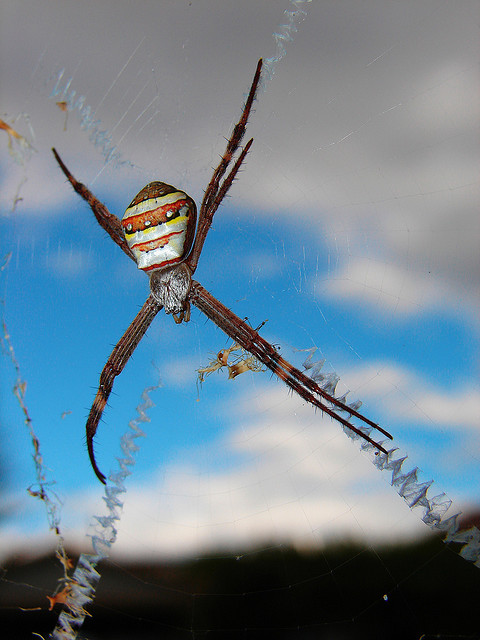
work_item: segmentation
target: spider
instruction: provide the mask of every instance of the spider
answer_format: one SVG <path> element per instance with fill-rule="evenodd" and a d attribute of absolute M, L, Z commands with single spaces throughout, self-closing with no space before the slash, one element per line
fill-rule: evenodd
<path fill-rule="evenodd" d="M 164 307 L 166 314 L 172 314 L 176 323 L 188 322 L 190 318 L 190 304 L 194 305 L 230 337 L 237 344 L 266 366 L 302 398 L 366 440 L 379 451 L 388 454 L 386 450 L 369 436 L 370 427 L 393 439 L 389 433 L 345 403 L 345 396 L 338 398 L 324 390 L 313 380 L 285 360 L 274 346 L 261 337 L 258 332 L 241 319 L 214 297 L 199 283 L 193 279 L 203 247 L 215 213 L 228 192 L 253 143 L 251 138 L 235 158 L 241 144 L 260 80 L 262 63 L 260 58 L 240 119 L 233 129 L 225 151 L 207 187 L 199 211 L 197 228 L 195 232 L 197 214 L 195 202 L 183 191 L 162 182 L 153 182 L 144 187 L 132 201 L 121 220 L 114 215 L 82 184 L 75 179 L 54 148 L 53 153 L 60 167 L 73 188 L 90 206 L 98 222 L 128 257 L 150 277 L 150 294 L 139 312 L 113 350 L 100 376 L 99 386 L 86 423 L 87 447 L 91 464 L 98 479 L 105 484 L 107 478 L 98 468 L 95 457 L 93 441 L 98 425 L 112 389 L 115 377 L 120 374 L 156 315 Z M 357 427 L 348 422 L 353 417 L 363 422 L 365 426 Z M 339 411 L 349 414 L 348 419 L 339 415 Z"/>

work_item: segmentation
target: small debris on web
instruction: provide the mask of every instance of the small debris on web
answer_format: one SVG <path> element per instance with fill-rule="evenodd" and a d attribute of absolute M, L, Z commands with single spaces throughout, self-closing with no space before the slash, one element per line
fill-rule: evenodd
<path fill-rule="evenodd" d="M 239 375 L 248 371 L 259 372 L 265 370 L 260 362 L 253 356 L 238 344 L 236 343 L 229 348 L 218 352 L 215 358 L 211 360 L 207 366 L 198 369 L 198 381 L 201 385 L 206 378 L 212 373 L 226 367 L 229 373 L 228 379 L 234 379 Z M 240 351 L 240 355 L 231 356 L 234 351 Z"/>
<path fill-rule="evenodd" d="M 67 131 L 67 123 L 69 110 L 68 105 L 66 101 L 58 101 L 60 102 L 56 102 L 56 106 L 59 107 L 60 110 L 65 113 L 64 127 L 63 130 L 64 132 Z"/>
<path fill-rule="evenodd" d="M 23 165 L 30 157 L 32 153 L 36 152 L 35 149 L 25 136 L 20 134 L 14 127 L 10 125 L 4 120 L 0 118 L 0 130 L 4 130 L 7 134 L 8 138 L 7 146 L 10 154 L 18 164 Z M 30 120 L 27 115 L 23 114 L 23 116 L 29 126 L 30 126 Z"/>

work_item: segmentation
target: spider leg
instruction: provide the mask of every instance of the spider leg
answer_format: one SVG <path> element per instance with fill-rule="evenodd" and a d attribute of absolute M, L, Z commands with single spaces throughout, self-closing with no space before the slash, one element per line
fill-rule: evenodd
<path fill-rule="evenodd" d="M 242 141 L 252 106 L 259 84 L 262 66 L 262 59 L 259 59 L 250 90 L 239 121 L 235 126 L 227 143 L 226 149 L 206 189 L 199 213 L 198 227 L 195 242 L 187 262 L 193 274 L 196 269 L 203 245 L 212 222 L 213 216 L 230 188 L 237 173 L 245 159 L 253 139 L 248 142 L 226 179 L 220 183 Z"/>
<path fill-rule="evenodd" d="M 55 149 L 53 147 L 52 151 L 57 162 L 68 180 L 76 192 L 88 203 L 92 210 L 97 221 L 113 240 L 124 252 L 128 257 L 135 261 L 135 259 L 125 239 L 123 230 L 120 219 L 109 211 L 90 191 L 86 186 L 76 180 L 64 163 Z"/>
<path fill-rule="evenodd" d="M 216 197 L 205 212 L 201 225 L 198 230 L 192 252 L 187 262 L 192 274 L 196 269 L 201 252 L 215 213 L 231 186 L 235 177 L 243 162 L 254 140 L 250 139 L 240 155 L 231 171 L 220 187 Z"/>
<path fill-rule="evenodd" d="M 86 427 L 87 446 L 91 464 L 95 473 L 100 481 L 105 484 L 105 475 L 99 470 L 95 458 L 93 443 L 93 439 L 97 431 L 98 425 L 112 389 L 115 378 L 120 374 L 156 315 L 163 307 L 150 295 L 137 315 L 113 350 L 101 373 L 99 387 L 89 414 Z"/>
<path fill-rule="evenodd" d="M 296 393 L 308 402 L 322 411 L 367 441 L 383 453 L 388 454 L 387 450 L 363 431 L 335 412 L 333 408 L 326 405 L 325 401 L 342 411 L 347 413 L 380 432 L 388 438 L 393 439 L 391 435 L 375 423 L 322 389 L 311 379 L 280 356 L 275 348 L 265 340 L 253 329 L 215 298 L 196 281 L 192 281 L 190 300 L 198 308 L 233 340 L 254 356 L 280 378 Z"/>

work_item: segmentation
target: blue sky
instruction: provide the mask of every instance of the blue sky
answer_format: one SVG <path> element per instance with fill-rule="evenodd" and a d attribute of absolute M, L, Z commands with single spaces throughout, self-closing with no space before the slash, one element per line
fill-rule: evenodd
<path fill-rule="evenodd" d="M 470 27 L 474 4 L 464 3 L 460 12 L 443 3 L 404 6 L 370 1 L 354 20 L 355 6 L 338 8 L 337 3 L 315 4 L 256 104 L 249 132 L 256 139 L 246 166 L 215 219 L 196 277 L 212 293 L 255 327 L 267 319 L 261 335 L 280 347 L 285 358 L 300 366 L 314 346 L 327 371 L 336 371 L 366 414 L 394 433 L 396 445 L 461 506 L 478 503 L 478 252 L 478 147 L 474 133 L 479 111 L 473 80 L 475 40 Z M 2 139 L 2 255 L 13 252 L 1 279 L 5 318 L 27 388 L 26 400 L 47 468 L 64 503 L 63 516 L 66 534 L 81 546 L 90 516 L 99 511 L 102 489 L 91 472 L 85 448 L 84 425 L 103 364 L 148 294 L 148 281 L 99 228 L 88 208 L 66 184 L 49 150 L 55 145 L 69 169 L 120 217 L 135 193 L 151 180 L 159 178 L 186 190 L 198 203 L 250 84 L 257 58 L 276 52 L 271 33 L 282 20 L 282 2 L 257 12 L 254 3 L 174 7 L 130 13 L 127 3 L 117 12 L 130 20 L 128 45 L 118 43 L 119 23 L 107 19 L 105 4 L 92 6 L 95 21 L 73 2 L 58 16 L 52 3 L 23 16 L 10 4 L 4 34 L 21 33 L 2 60 L 7 95 L 2 117 L 29 139 L 36 151 L 19 166 L 8 153 L 6 133 Z M 101 470 L 109 471 L 144 387 L 160 382 L 129 490 L 118 548 L 122 552 L 196 553 L 213 546 L 275 538 L 309 545 L 340 533 L 382 539 L 422 534 L 422 525 L 339 427 L 296 400 L 268 373 L 247 373 L 230 382 L 224 372 L 214 374 L 199 388 L 196 371 L 230 342 L 195 310 L 190 324 L 178 326 L 161 312 L 116 384 L 95 445 Z M 6 493 L 12 511 L 4 532 L 2 553 L 48 535 L 41 511 L 24 492 L 34 482 L 30 443 L 13 393 L 14 372 L 7 357 L 2 358 L 2 435 Z M 81 128 L 77 110 L 69 113 L 65 132 L 63 114 L 49 95 L 63 66 L 62 87 L 72 77 L 70 89 L 83 96 L 114 142 L 124 164 L 105 164 L 101 151 Z M 224 23 L 240 25 L 228 42 Z M 17 192 L 21 198 L 13 212 L 12 201 Z M 167 11 L 169 30 L 161 25 Z"/>

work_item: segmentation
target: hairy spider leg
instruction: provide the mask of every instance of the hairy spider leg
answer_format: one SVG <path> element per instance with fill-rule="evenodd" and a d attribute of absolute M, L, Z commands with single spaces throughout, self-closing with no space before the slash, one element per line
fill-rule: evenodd
<path fill-rule="evenodd" d="M 163 308 L 154 299 L 151 294 L 125 333 L 114 348 L 101 373 L 99 387 L 89 414 L 86 426 L 87 447 L 91 464 L 96 475 L 101 482 L 105 484 L 105 476 L 99 469 L 97 465 L 94 452 L 93 439 L 95 435 L 102 415 L 113 387 L 115 378 L 122 372 L 125 366 L 156 315 Z"/>
<path fill-rule="evenodd" d="M 376 442 L 365 433 L 340 416 L 318 399 L 315 394 L 342 410 L 354 416 L 369 426 L 379 431 L 388 438 L 394 439 L 389 433 L 355 410 L 323 390 L 311 379 L 280 356 L 274 347 L 224 305 L 210 294 L 205 288 L 196 281 L 192 281 L 190 301 L 231 338 L 254 356 L 287 384 L 294 391 L 304 399 L 367 441 L 383 453 L 388 454 L 387 450 L 380 444 Z"/>
<path fill-rule="evenodd" d="M 205 212 L 197 233 L 196 239 L 190 256 L 186 261 L 192 274 L 193 274 L 197 267 L 198 261 L 215 213 L 229 190 L 235 178 L 237 173 L 244 161 L 253 142 L 253 138 L 248 141 L 231 171 L 220 187 L 216 197 L 211 203 L 209 208 Z"/>
<path fill-rule="evenodd" d="M 212 202 L 215 198 L 218 191 L 218 186 L 229 165 L 234 154 L 238 148 L 243 138 L 250 113 L 256 94 L 260 78 L 263 61 L 261 58 L 258 62 L 252 84 L 239 121 L 235 126 L 227 143 L 227 147 L 219 164 L 213 174 L 205 193 L 201 208 L 207 210 Z"/>
<path fill-rule="evenodd" d="M 246 127 L 260 79 L 263 62 L 261 58 L 257 64 L 255 75 L 239 121 L 235 126 L 227 143 L 226 149 L 207 187 L 200 207 L 197 234 L 191 253 L 187 261 L 192 274 L 195 272 L 206 237 L 212 222 L 213 216 L 230 188 L 254 140 L 249 140 L 228 176 L 220 186 L 220 182 L 240 145 L 246 130 Z"/>
<path fill-rule="evenodd" d="M 112 239 L 124 252 L 128 257 L 135 261 L 133 254 L 129 247 L 125 238 L 122 225 L 120 219 L 116 216 L 108 211 L 107 207 L 97 199 L 87 187 L 75 179 L 62 160 L 56 150 L 57 149 L 51 148 L 57 162 L 68 180 L 76 192 L 88 203 L 92 210 L 98 223 L 109 235 Z"/>

